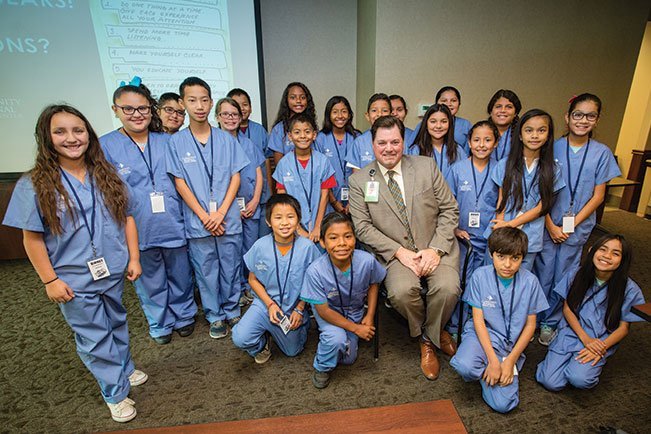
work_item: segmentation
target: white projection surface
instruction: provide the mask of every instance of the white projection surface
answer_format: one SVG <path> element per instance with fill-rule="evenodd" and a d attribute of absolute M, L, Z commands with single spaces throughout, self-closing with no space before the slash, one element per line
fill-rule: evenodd
<path fill-rule="evenodd" d="M 99 136 L 119 126 L 110 108 L 112 93 L 122 80 L 128 82 L 134 76 L 140 76 L 156 97 L 165 92 L 178 92 L 179 83 L 188 76 L 198 76 L 210 84 L 215 102 L 233 87 L 241 87 L 251 95 L 253 107 L 252 119 L 261 121 L 261 106 L 254 4 L 252 0 L 0 0 L 0 131 L 0 173 L 25 171 L 33 165 L 35 148 L 33 136 L 36 120 L 43 107 L 53 103 L 66 102 L 76 107 L 89 118 Z"/>

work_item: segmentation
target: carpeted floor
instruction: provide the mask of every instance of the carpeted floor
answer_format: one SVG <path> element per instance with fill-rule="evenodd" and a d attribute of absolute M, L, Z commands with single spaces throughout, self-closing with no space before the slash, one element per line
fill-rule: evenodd
<path fill-rule="evenodd" d="M 260 366 L 234 347 L 229 339 L 215 340 L 209 338 L 207 324 L 200 318 L 194 335 L 184 339 L 175 336 L 171 344 L 159 347 L 148 338 L 145 320 L 131 285 L 126 286 L 124 301 L 128 310 L 132 352 L 136 365 L 151 376 L 147 383 L 132 390 L 131 396 L 137 403 L 138 417 L 125 426 L 112 421 L 95 382 L 76 355 L 72 334 L 55 305 L 47 300 L 36 275 L 27 261 L 0 262 L 0 300 L 0 432 L 90 432 L 256 418 L 388 405 L 447 398 L 452 399 L 467 429 L 472 432 L 597 432 L 599 426 L 616 426 L 630 433 L 650 432 L 651 428 L 651 326 L 646 323 L 636 323 L 615 356 L 610 359 L 596 389 L 589 391 L 568 390 L 558 393 L 547 392 L 533 380 L 536 364 L 544 357 L 545 348 L 534 342 L 526 349 L 527 361 L 520 376 L 520 406 L 508 415 L 495 414 L 482 402 L 479 384 L 465 384 L 442 357 L 442 373 L 437 381 L 429 382 L 420 374 L 418 344 L 407 337 L 406 327 L 383 308 L 381 312 L 381 356 L 378 362 L 373 361 L 371 344 L 362 344 L 358 361 L 353 366 L 337 368 L 328 389 L 316 390 L 311 384 L 312 361 L 317 341 L 316 331 L 312 327 L 306 350 L 293 360 L 282 356 L 276 348 L 270 363 Z M 635 255 L 632 276 L 644 290 L 646 299 L 651 301 L 649 260 L 651 255 L 651 222 L 618 210 L 607 210 L 602 226 L 608 230 L 625 234 L 634 243 Z"/>

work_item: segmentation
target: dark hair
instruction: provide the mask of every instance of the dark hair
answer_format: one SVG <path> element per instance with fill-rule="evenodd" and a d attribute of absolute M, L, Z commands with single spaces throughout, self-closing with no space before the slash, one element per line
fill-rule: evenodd
<path fill-rule="evenodd" d="M 390 115 L 386 115 L 380 117 L 376 119 L 371 128 L 372 140 L 374 140 L 376 136 L 377 130 L 381 128 L 391 129 L 395 126 L 398 126 L 401 136 L 404 141 L 405 132 L 405 128 L 403 123 L 399 119 L 394 116 Z"/>
<path fill-rule="evenodd" d="M 181 98 L 185 97 L 184 96 L 184 91 L 186 87 L 195 86 L 200 86 L 204 88 L 208 93 L 208 95 L 212 100 L 211 89 L 207 82 L 200 78 L 192 76 L 194 77 L 188 77 L 180 84 L 179 89 L 179 93 Z"/>
<path fill-rule="evenodd" d="M 267 222 L 270 222 L 272 213 L 275 206 L 280 205 L 287 205 L 292 207 L 296 213 L 298 221 L 300 222 L 302 217 L 301 212 L 301 208 L 300 204 L 297 199 L 290 195 L 285 193 L 275 194 L 270 197 L 266 204 L 265 211 L 265 218 Z"/>
<path fill-rule="evenodd" d="M 288 127 L 288 131 L 291 131 L 295 124 L 299 122 L 308 123 L 312 127 L 314 131 L 318 131 L 315 119 L 305 113 L 298 113 L 291 117 L 289 121 Z"/>
<path fill-rule="evenodd" d="M 215 115 L 217 119 L 219 126 L 220 130 L 221 129 L 221 125 L 219 122 L 219 118 L 218 114 L 221 106 L 223 103 L 227 103 L 233 106 L 237 109 L 238 114 L 242 117 L 242 111 L 240 105 L 233 98 L 229 97 L 225 97 L 220 99 L 219 99 L 215 105 Z"/>
<path fill-rule="evenodd" d="M 477 122 L 472 126 L 468 132 L 468 138 L 469 143 L 475 130 L 481 127 L 486 127 L 490 129 L 494 136 L 496 143 L 499 139 L 499 132 L 497 128 L 493 122 L 489 119 L 483 120 Z"/>
<path fill-rule="evenodd" d="M 507 99 L 514 105 L 515 111 L 515 116 L 513 120 L 510 125 L 511 126 L 517 125 L 519 120 L 519 114 L 522 108 L 522 105 L 520 100 L 516 93 L 510 90 L 506 89 L 500 89 L 492 96 L 488 104 L 487 108 L 487 112 L 490 118 L 492 110 L 498 99 L 503 98 Z M 509 132 L 511 141 L 512 143 L 513 132 L 513 128 L 510 128 Z"/>
<path fill-rule="evenodd" d="M 287 101 L 290 89 L 293 87 L 300 87 L 306 95 L 307 102 L 305 110 L 302 112 L 313 118 L 314 122 L 313 122 L 316 126 L 316 113 L 313 98 L 309 90 L 305 84 L 298 82 L 291 82 L 286 87 L 282 95 L 276 120 L 275 119 L 274 126 L 279 123 L 283 122 L 283 130 L 285 134 L 290 129 L 289 121 L 296 113 L 292 112 Z"/>
<path fill-rule="evenodd" d="M 321 239 L 324 239 L 328 229 L 332 226 L 336 224 L 342 223 L 347 224 L 354 233 L 354 226 L 351 217 L 345 214 L 338 212 L 331 212 L 326 215 L 323 219 L 321 224 L 320 235 Z"/>
<path fill-rule="evenodd" d="M 168 93 L 164 93 L 159 97 L 158 102 L 158 106 L 160 106 L 166 102 L 169 101 L 174 101 L 178 103 L 180 97 L 177 93 L 171 92 L 166 92 Z"/>
<path fill-rule="evenodd" d="M 507 202 L 512 198 L 512 207 L 508 210 L 520 210 L 525 200 L 522 184 L 524 175 L 523 152 L 524 145 L 521 138 L 521 131 L 525 123 L 530 119 L 537 117 L 547 117 L 549 129 L 546 142 L 542 145 L 535 179 L 537 178 L 542 205 L 541 215 L 547 214 L 553 205 L 553 188 L 555 172 L 555 162 L 553 152 L 554 133 L 553 120 L 548 113 L 540 109 L 531 109 L 524 114 L 517 124 L 517 132 L 511 145 L 511 149 L 507 159 L 504 179 L 502 187 L 502 199 L 496 211 L 498 213 L 505 211 Z M 532 182 L 532 188 L 536 182 Z"/>
<path fill-rule="evenodd" d="M 151 120 L 148 127 L 148 131 L 153 132 L 164 132 L 162 121 L 157 111 L 158 102 L 154 99 L 149 90 L 142 82 L 139 86 L 131 85 L 120 86 L 114 91 L 112 99 L 114 105 L 116 104 L 116 100 L 126 93 L 134 93 L 143 97 L 147 100 L 150 107 Z"/>
<path fill-rule="evenodd" d="M 580 308 L 587 292 L 591 288 L 595 281 L 594 255 L 599 249 L 609 241 L 614 239 L 619 240 L 622 246 L 622 253 L 621 262 L 608 281 L 607 296 L 608 303 L 604 323 L 609 332 L 614 331 L 619 325 L 621 318 L 621 312 L 631 264 L 632 260 L 632 248 L 623 235 L 617 234 L 606 234 L 599 238 L 589 250 L 582 262 L 569 289 L 566 300 L 569 307 L 574 314 L 578 317 Z"/>
<path fill-rule="evenodd" d="M 438 102 L 444 92 L 450 91 L 454 92 L 460 104 L 461 98 L 460 93 L 455 87 L 451 86 L 445 86 L 438 90 L 435 97 L 435 102 Z"/>
<path fill-rule="evenodd" d="M 405 113 L 408 113 L 408 109 L 407 104 L 404 98 L 401 96 L 397 94 L 393 94 L 389 96 L 390 103 L 393 100 L 400 100 L 405 110 Z M 390 106 L 391 108 L 391 103 Z"/>
<path fill-rule="evenodd" d="M 528 252 L 528 238 L 525 232 L 517 228 L 509 227 L 500 227 L 502 228 L 495 229 L 488 238 L 488 246 L 491 257 L 496 252 L 501 254 L 510 255 L 520 255 L 524 258 Z"/>
<path fill-rule="evenodd" d="M 227 97 L 232 98 L 235 96 L 245 96 L 247 99 L 250 106 L 251 103 L 251 99 L 248 93 L 244 90 L 240 88 L 232 88 L 226 95 Z"/>
<path fill-rule="evenodd" d="M 597 106 L 597 111 L 598 117 L 601 113 L 602 107 L 602 103 L 600 98 L 594 94 L 588 93 L 583 93 L 579 95 L 572 98 L 569 102 L 570 104 L 567 113 L 569 117 L 579 103 L 584 102 L 594 102 Z M 593 130 L 591 130 L 587 136 L 591 138 L 593 134 Z"/>
<path fill-rule="evenodd" d="M 419 147 L 419 155 L 429 156 L 430 157 L 434 155 L 432 140 L 427 127 L 427 123 L 430 117 L 435 113 L 439 112 L 444 113 L 447 118 L 449 123 L 449 127 L 444 139 L 444 144 L 446 147 L 446 153 L 450 165 L 454 163 L 458 156 L 456 143 L 454 140 L 454 117 L 447 106 L 443 104 L 435 103 L 429 107 L 423 118 L 419 131 L 414 142 Z"/>
<path fill-rule="evenodd" d="M 366 112 L 368 113 L 373 103 L 379 100 L 382 100 L 386 102 L 391 109 L 391 105 L 389 97 L 384 93 L 374 93 L 369 99 L 367 106 Z"/>
<path fill-rule="evenodd" d="M 344 127 L 345 132 L 350 134 L 355 137 L 355 136 L 359 135 L 359 131 L 353 127 L 353 123 L 354 113 L 349 102 L 345 97 L 341 96 L 332 96 L 328 101 L 325 107 L 323 126 L 321 131 L 325 134 L 331 133 L 333 129 L 333 125 L 331 119 L 330 120 L 332 110 L 336 104 L 343 103 L 346 107 L 349 113 L 349 118 Z"/>

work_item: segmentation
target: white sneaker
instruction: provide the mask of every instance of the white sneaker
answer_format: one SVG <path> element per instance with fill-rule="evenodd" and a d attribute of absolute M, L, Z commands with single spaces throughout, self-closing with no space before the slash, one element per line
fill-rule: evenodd
<path fill-rule="evenodd" d="M 138 386 L 145 383 L 148 379 L 148 375 L 145 373 L 141 371 L 136 369 L 129 377 L 129 381 L 131 386 Z"/>
<path fill-rule="evenodd" d="M 267 362 L 270 358 L 271 356 L 271 352 L 269 346 L 269 339 L 267 336 L 267 340 L 265 345 L 262 351 L 255 355 L 254 358 L 255 363 L 259 364 L 263 364 Z"/>
<path fill-rule="evenodd" d="M 553 341 L 557 334 L 557 330 L 545 324 L 541 324 L 540 329 L 540 334 L 538 340 L 541 345 L 548 346 Z"/>
<path fill-rule="evenodd" d="M 125 398 L 124 400 L 116 404 L 106 403 L 110 410 L 112 418 L 114 421 L 122 423 L 127 422 L 135 418 L 137 413 L 134 406 L 134 402 L 128 398 Z"/>

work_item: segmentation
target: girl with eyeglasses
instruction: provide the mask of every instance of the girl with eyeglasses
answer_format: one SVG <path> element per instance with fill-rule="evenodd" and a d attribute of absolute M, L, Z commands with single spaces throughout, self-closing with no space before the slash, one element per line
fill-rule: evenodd
<path fill-rule="evenodd" d="M 592 135 L 600 117 L 602 104 L 596 95 L 584 93 L 571 99 L 568 111 L 565 116 L 568 129 L 568 133 L 554 142 L 554 157 L 557 162 L 567 188 L 560 191 L 553 206 L 545 219 L 545 229 L 543 241 L 543 250 L 536 260 L 535 269 L 550 304 L 550 308 L 539 316 L 541 330 L 539 340 L 540 344 L 547 345 L 554 339 L 556 326 L 562 315 L 560 300 L 552 290 L 567 273 L 571 269 L 579 265 L 582 249 L 596 223 L 596 210 L 605 199 L 606 183 L 621 174 L 612 152 L 607 146 L 593 139 Z"/>
<path fill-rule="evenodd" d="M 185 118 L 185 112 L 179 103 L 180 96 L 172 91 L 161 95 L 158 102 L 158 114 L 162 121 L 164 133 L 165 132 L 169 134 L 174 134 L 180 129 L 184 122 Z"/>

